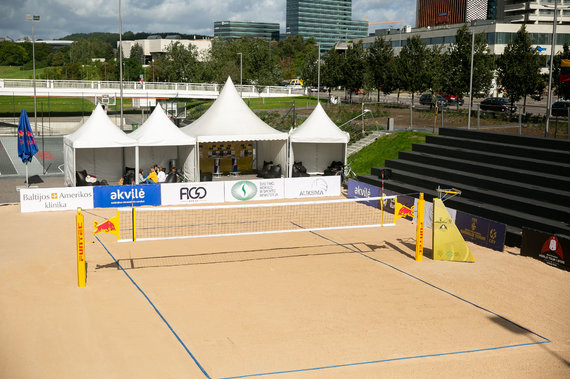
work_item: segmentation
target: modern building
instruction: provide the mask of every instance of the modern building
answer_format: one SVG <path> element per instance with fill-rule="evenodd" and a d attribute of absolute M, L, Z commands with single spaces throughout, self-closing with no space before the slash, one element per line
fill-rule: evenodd
<path fill-rule="evenodd" d="M 520 23 L 535 24 L 548 23 L 552 24 L 554 17 L 554 0 L 502 0 L 504 3 L 504 17 L 505 21 Z M 570 24 L 570 0 L 558 0 L 558 12 L 557 19 L 560 24 Z"/>
<path fill-rule="evenodd" d="M 449 25 L 443 25 L 432 27 L 414 28 L 408 27 L 397 30 L 391 29 L 384 29 L 376 30 L 374 36 L 354 40 L 354 42 L 362 41 L 365 49 L 373 43 L 375 38 L 381 36 L 387 41 L 389 41 L 394 49 L 395 54 L 399 54 L 401 48 L 406 45 L 407 38 L 418 35 L 428 46 L 441 45 L 446 48 L 455 43 L 455 39 L 458 29 L 462 27 L 464 23 Z M 513 23 L 498 22 L 491 20 L 476 20 L 467 24 L 470 30 L 477 34 L 484 33 L 486 37 L 491 54 L 500 55 L 504 52 L 504 48 L 514 37 L 522 25 Z M 551 51 L 552 37 L 552 23 L 548 24 L 527 24 L 526 29 L 530 36 L 533 46 L 541 48 L 541 54 L 545 56 L 545 62 L 547 61 Z M 562 51 L 564 43 L 570 44 L 570 25 L 557 25 L 555 54 Z"/>
<path fill-rule="evenodd" d="M 123 40 L 122 45 L 123 55 L 126 59 L 130 57 L 131 48 L 137 44 L 142 47 L 145 58 L 145 64 L 149 64 L 167 51 L 168 47 L 172 44 L 179 43 L 186 48 L 191 45 L 196 47 L 198 51 L 198 60 L 205 60 L 205 54 L 208 53 L 211 48 L 211 40 L 207 39 L 193 39 L 195 40 L 180 39 L 180 36 L 174 35 L 170 35 L 163 38 L 158 35 L 153 35 L 141 40 Z M 117 42 L 117 47 L 119 46 L 119 42 Z"/>
<path fill-rule="evenodd" d="M 286 33 L 290 36 L 301 35 L 305 38 L 314 38 L 319 43 L 321 51 L 327 51 L 334 46 L 336 42 L 351 40 L 364 37 L 368 35 L 368 22 L 352 20 L 352 0 L 287 0 L 286 7 Z"/>
<path fill-rule="evenodd" d="M 246 37 L 257 38 L 268 40 L 273 40 L 278 41 L 280 36 L 280 27 L 279 23 L 248 22 L 234 21 L 216 21 L 214 24 L 214 36 L 224 39 L 230 39 Z"/>
<path fill-rule="evenodd" d="M 417 15 L 416 26 L 419 27 L 429 27 L 444 24 L 454 24 L 466 22 L 466 0 L 418 0 L 417 2 L 416 17 Z"/>

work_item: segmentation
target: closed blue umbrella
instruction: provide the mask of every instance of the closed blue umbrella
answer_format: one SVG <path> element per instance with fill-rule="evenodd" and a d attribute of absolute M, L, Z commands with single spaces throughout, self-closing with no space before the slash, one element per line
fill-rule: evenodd
<path fill-rule="evenodd" d="M 32 132 L 27 113 L 25 109 L 22 109 L 20 117 L 18 127 L 18 155 L 24 164 L 26 164 L 26 185 L 28 185 L 28 168 L 27 164 L 31 161 L 34 155 L 38 152 L 38 148 Z"/>

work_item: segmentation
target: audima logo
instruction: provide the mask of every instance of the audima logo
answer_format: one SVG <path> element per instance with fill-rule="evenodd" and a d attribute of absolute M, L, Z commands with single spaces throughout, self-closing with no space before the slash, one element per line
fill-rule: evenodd
<path fill-rule="evenodd" d="M 241 201 L 245 201 L 250 200 L 255 197 L 258 191 L 257 186 L 253 182 L 247 181 L 239 181 L 232 186 L 231 191 L 232 196 L 236 199 Z"/>
<path fill-rule="evenodd" d="M 322 179 L 315 179 L 312 183 L 310 189 L 301 190 L 299 193 L 299 196 L 303 196 L 307 197 L 312 196 L 325 196 L 328 190 L 328 185 L 326 181 Z"/>

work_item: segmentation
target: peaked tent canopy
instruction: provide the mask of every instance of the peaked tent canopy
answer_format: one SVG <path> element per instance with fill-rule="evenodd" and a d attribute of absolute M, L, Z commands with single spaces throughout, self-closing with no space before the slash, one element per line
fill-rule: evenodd
<path fill-rule="evenodd" d="M 64 151 L 65 185 L 70 186 L 76 186 L 76 171 L 85 170 L 90 174 L 96 176 L 98 180 L 104 179 L 110 182 L 119 180 L 123 176 L 124 147 L 134 147 L 137 143 L 135 139 L 129 137 L 112 122 L 99 103 L 85 123 L 74 133 L 64 136 Z"/>
<path fill-rule="evenodd" d="M 147 168 L 156 164 L 162 167 L 169 167 L 169 163 L 174 159 L 182 169 L 187 178 L 191 181 L 195 181 L 195 151 L 196 139 L 180 130 L 168 117 L 160 105 L 157 105 L 152 113 L 146 121 L 136 130 L 129 134 L 129 137 L 133 138 L 139 143 L 135 150 L 135 155 L 134 160 L 135 172 L 138 173 L 140 167 Z M 133 161 L 127 159 L 127 165 L 132 165 Z"/>
<path fill-rule="evenodd" d="M 201 117 L 181 130 L 197 139 L 198 143 L 236 142 L 241 141 L 256 141 L 256 151 L 257 167 L 261 167 L 264 161 L 272 161 L 276 164 L 280 164 L 285 174 L 287 165 L 287 133 L 279 132 L 261 120 L 244 102 L 233 84 L 229 76 L 223 89 L 214 103 Z"/>
<path fill-rule="evenodd" d="M 349 133 L 341 130 L 327 115 L 320 103 L 319 103 L 308 118 L 297 128 L 296 128 L 289 133 L 290 147 L 290 170 L 292 170 L 292 166 L 295 161 L 302 162 L 308 172 L 321 173 L 334 161 L 339 161 L 346 165 L 346 148 L 350 138 Z"/>

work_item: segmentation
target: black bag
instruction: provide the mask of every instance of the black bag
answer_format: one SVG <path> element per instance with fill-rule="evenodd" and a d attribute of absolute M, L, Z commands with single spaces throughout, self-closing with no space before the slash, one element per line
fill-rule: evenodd
<path fill-rule="evenodd" d="M 262 169 L 258 174 L 257 177 L 260 177 L 265 178 L 271 167 L 273 163 L 272 161 L 264 161 L 264 163 Z"/>

